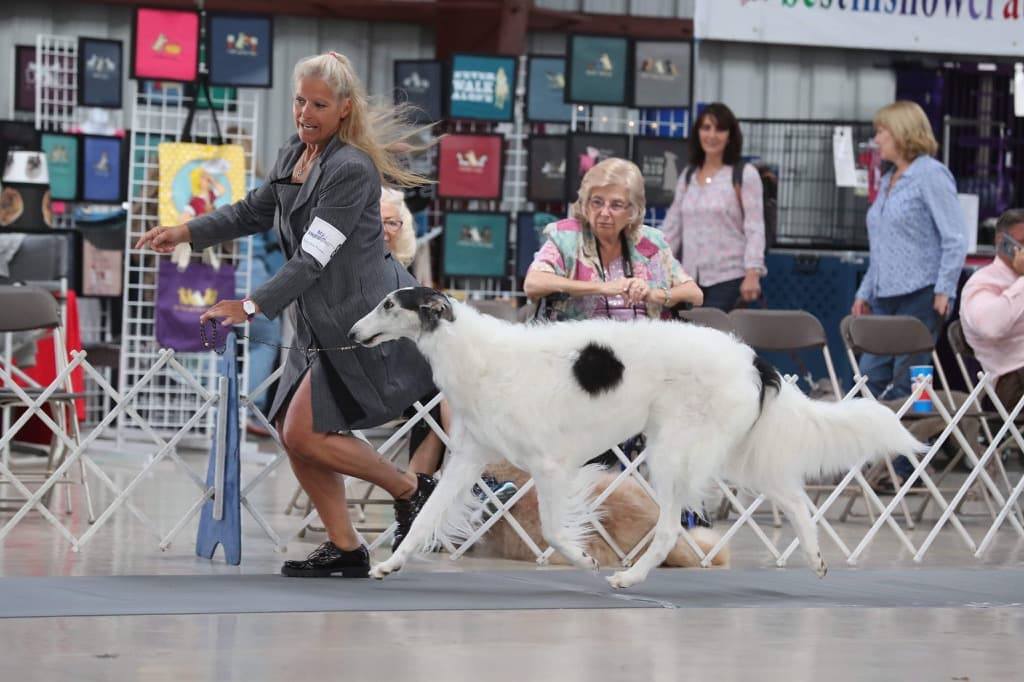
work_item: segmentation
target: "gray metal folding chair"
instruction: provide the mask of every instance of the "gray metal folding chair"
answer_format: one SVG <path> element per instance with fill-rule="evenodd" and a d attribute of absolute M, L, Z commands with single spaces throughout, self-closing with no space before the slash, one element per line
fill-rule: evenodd
<path fill-rule="evenodd" d="M 822 352 L 829 377 L 830 386 L 836 400 L 842 400 L 842 392 L 836 376 L 831 356 L 828 349 L 826 332 L 820 322 L 814 315 L 802 310 L 735 309 L 726 316 L 738 337 L 755 350 L 773 352 L 796 352 L 809 349 Z M 807 488 L 818 493 L 833 489 L 829 485 L 809 484 Z M 774 526 L 782 526 L 774 503 L 772 509 Z M 725 504 L 719 512 L 728 512 Z"/>
<path fill-rule="evenodd" d="M 701 326 L 709 327 L 727 333 L 736 333 L 736 328 L 728 314 L 716 308 L 693 308 L 692 310 L 680 311 L 678 315 L 680 319 Z"/>
<path fill-rule="evenodd" d="M 46 481 L 67 454 L 64 444 L 54 435 L 49 446 L 44 471 L 14 474 L 12 470 L 15 463 L 10 456 L 10 444 L 15 434 L 11 419 L 12 411 L 19 408 L 32 408 L 32 402 L 38 402 L 49 387 L 42 386 L 26 374 L 5 354 L 0 354 L 0 410 L 2 417 L 0 424 L 0 436 L 4 442 L 0 448 L 4 471 L 0 471 L 0 484 L 13 485 L 23 493 L 21 484 Z M 68 362 L 58 302 L 52 294 L 40 288 L 8 285 L 0 285 L 0 334 L 21 334 L 43 330 L 52 332 L 54 341 L 55 366 L 59 375 L 67 366 Z M 50 392 L 40 404 L 50 407 L 55 424 L 77 444 L 81 439 L 80 428 L 75 401 L 84 398 L 84 394 L 74 392 L 69 373 L 63 385 Z M 90 522 L 94 520 L 84 461 L 79 458 L 79 466 Z M 24 502 L 24 498 L 0 498 L 0 502 Z M 67 512 L 71 511 L 70 489 L 66 488 Z M 50 504 L 49 490 L 43 500 L 44 507 Z M 71 478 L 64 478 L 60 483 L 72 483 Z M 24 397 L 11 386 L 18 385 Z"/>
<path fill-rule="evenodd" d="M 941 394 L 936 390 L 931 391 L 932 399 L 941 402 L 942 411 L 956 412 L 969 396 L 959 391 L 951 391 L 942 365 L 938 357 L 932 335 L 923 322 L 912 316 L 861 315 L 845 317 L 841 323 L 841 334 L 856 378 L 861 377 L 856 355 L 867 352 L 879 355 L 901 355 L 925 353 L 930 354 L 935 372 L 942 384 Z M 982 413 L 977 409 L 965 413 L 951 433 L 961 449 L 934 480 L 922 471 L 921 480 L 928 490 L 917 488 L 913 492 L 926 493 L 915 518 L 919 521 L 931 499 L 940 500 L 939 485 L 965 455 L 973 466 L 978 462 L 978 435 Z M 945 430 L 948 422 L 941 413 L 927 414 L 907 412 L 904 418 L 908 423 L 908 429 L 922 441 Z M 1001 500 L 1001 496 L 987 474 L 982 477 L 985 484 L 979 491 L 991 514 L 996 512 L 988 493 Z M 892 401 L 881 401 L 896 411 L 906 400 L 899 399 Z M 898 481 L 887 457 L 882 464 L 889 468 L 889 474 L 894 482 Z M 1004 484 L 1009 488 L 1009 481 L 1004 477 Z M 879 474 L 877 467 L 872 473 Z"/>
<path fill-rule="evenodd" d="M 805 350 L 819 350 L 822 354 L 829 377 L 830 387 L 836 400 L 842 399 L 842 391 L 836 375 L 833 362 L 829 352 L 826 333 L 819 320 L 809 312 L 801 310 L 777 310 L 737 309 L 729 313 L 729 317 L 741 339 L 756 350 L 767 351 L 795 352 Z"/>
<path fill-rule="evenodd" d="M 482 313 L 500 319 L 511 322 L 517 322 L 517 310 L 513 302 L 508 300 L 494 299 L 486 299 L 480 300 L 468 299 L 467 304 Z"/>

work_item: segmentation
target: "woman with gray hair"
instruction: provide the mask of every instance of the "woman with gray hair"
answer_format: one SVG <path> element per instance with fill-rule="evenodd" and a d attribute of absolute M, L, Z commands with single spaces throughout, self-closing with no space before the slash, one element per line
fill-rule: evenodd
<path fill-rule="evenodd" d="M 191 241 L 196 249 L 269 229 L 276 229 L 288 260 L 274 276 L 242 300 L 222 300 L 205 312 L 201 322 L 220 319 L 225 326 L 242 323 L 259 313 L 273 318 L 295 302 L 295 346 L 303 350 L 289 352 L 269 418 L 276 423 L 295 474 L 315 506 L 330 538 L 303 561 L 285 561 L 282 574 L 299 577 L 368 577 L 369 556 L 349 518 L 343 474 L 375 483 L 395 498 L 396 520 L 406 530 L 433 489 L 435 479 L 401 471 L 350 432 L 392 420 L 432 387 L 430 368 L 411 342 L 388 343 L 372 349 L 350 345 L 347 331 L 394 289 L 418 284 L 392 256 L 383 237 L 380 203 L 382 180 L 401 187 L 425 184 L 428 179 L 406 170 L 396 152 L 423 149 L 412 141 L 423 129 L 410 124 L 404 108 L 370 102 L 348 58 L 334 52 L 301 60 L 294 69 L 293 115 L 296 134 L 283 145 L 267 182 L 241 201 L 173 227 L 157 227 L 144 234 L 136 245 L 167 254 L 178 244 Z"/>
<path fill-rule="evenodd" d="M 537 253 L 524 281 L 525 294 L 532 300 L 560 294 L 552 304 L 554 318 L 567 320 L 600 317 L 623 319 L 666 317 L 670 308 L 684 302 L 700 306 L 704 298 L 701 290 L 672 254 L 660 231 L 642 224 L 646 206 L 643 178 L 639 168 L 630 161 L 613 158 L 598 163 L 585 174 L 571 212 L 572 217 L 549 225 L 544 229 L 548 239 Z"/>
<path fill-rule="evenodd" d="M 403 192 L 386 186 L 382 191 L 380 204 L 384 241 L 394 257 L 402 266 L 408 268 L 414 258 L 417 246 L 412 214 L 406 205 Z"/>
<path fill-rule="evenodd" d="M 548 225 L 545 229 L 547 240 L 536 254 L 524 282 L 524 290 L 531 300 L 550 297 L 549 319 L 574 320 L 604 317 L 621 320 L 668 317 L 672 307 L 680 303 L 702 304 L 703 294 L 696 282 L 685 273 L 659 230 L 642 224 L 646 206 L 643 175 L 635 164 L 627 160 L 612 158 L 598 163 L 584 175 L 570 218 Z M 644 448 L 643 436 L 639 435 L 620 445 L 630 459 Z M 590 461 L 607 466 L 615 466 L 619 460 L 610 450 Z"/>

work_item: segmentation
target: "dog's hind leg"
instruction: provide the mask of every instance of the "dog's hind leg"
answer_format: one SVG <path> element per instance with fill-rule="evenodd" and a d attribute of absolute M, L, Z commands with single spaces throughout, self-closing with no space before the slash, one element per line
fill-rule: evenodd
<path fill-rule="evenodd" d="M 799 492 L 791 492 L 784 495 L 775 495 L 771 496 L 782 509 L 790 521 L 796 532 L 811 568 L 815 571 L 819 578 L 823 578 L 827 572 L 827 567 L 822 557 L 818 540 L 817 528 L 812 519 L 807 506 Z"/>
<path fill-rule="evenodd" d="M 534 476 L 537 493 L 542 535 L 546 542 L 574 565 L 585 570 L 597 570 L 599 566 L 598 562 L 583 550 L 577 533 L 568 532 L 565 524 L 568 516 L 571 488 L 573 481 L 573 473 L 555 465 L 547 464 L 542 472 Z"/>
<path fill-rule="evenodd" d="M 485 450 L 478 448 L 474 440 L 466 436 L 453 443 L 450 463 L 444 471 L 436 487 L 413 522 L 408 535 L 395 553 L 387 560 L 373 567 L 370 574 L 373 578 L 382 579 L 389 574 L 400 570 L 409 558 L 420 550 L 437 528 L 445 513 L 452 505 L 457 503 L 459 496 L 477 480 L 488 462 Z"/>
<path fill-rule="evenodd" d="M 675 546 L 682 528 L 681 519 L 684 492 L 678 467 L 679 460 L 657 442 L 656 438 L 648 438 L 648 462 L 650 480 L 659 508 L 659 514 L 652 543 L 629 569 L 617 572 L 606 579 L 613 588 L 627 588 L 644 581 L 652 569 L 660 565 Z"/>

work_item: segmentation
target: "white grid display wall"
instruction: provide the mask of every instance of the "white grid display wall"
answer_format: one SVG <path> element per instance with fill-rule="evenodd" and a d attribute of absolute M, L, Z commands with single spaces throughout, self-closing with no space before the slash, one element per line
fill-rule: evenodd
<path fill-rule="evenodd" d="M 35 85 L 34 127 L 40 132 L 71 133 L 78 128 L 87 109 L 78 109 L 77 37 L 38 34 L 36 38 L 37 75 Z M 112 299 L 104 298 L 92 299 L 80 298 L 78 302 L 81 339 L 83 343 L 98 342 L 109 343 L 114 341 Z M 86 405 L 85 425 L 98 423 L 111 407 L 111 400 L 88 375 L 85 379 Z M 55 228 L 75 229 L 74 202 L 66 202 L 65 212 L 52 214 Z M 121 110 L 109 112 L 107 119 L 117 128 L 121 128 Z M 112 379 L 112 368 L 104 367 L 98 369 L 108 382 Z"/>
<path fill-rule="evenodd" d="M 159 349 L 155 339 L 154 310 L 160 256 L 150 251 L 136 250 L 134 244 L 144 231 L 158 225 L 158 144 L 179 141 L 191 100 L 182 89 L 140 92 L 136 83 L 132 88 L 132 99 L 128 228 L 126 232 L 124 298 L 120 364 L 120 387 L 130 387 L 137 384 L 158 359 Z M 202 405 L 201 397 L 172 370 L 164 370 L 142 388 L 136 401 L 137 412 L 158 432 L 176 432 Z M 245 150 L 247 188 L 253 185 L 253 150 L 258 137 L 258 115 L 259 93 L 238 89 L 232 97 L 215 98 L 216 114 L 225 144 L 241 144 Z M 251 237 L 214 248 L 224 262 L 236 267 L 236 291 L 244 293 L 249 291 L 251 267 Z M 175 358 L 210 390 L 215 390 L 216 355 L 206 352 L 176 354 Z M 195 113 L 192 131 L 195 141 L 214 141 L 215 127 L 209 111 L 201 109 Z M 192 430 L 189 443 L 203 448 L 216 427 L 214 414 L 210 412 Z M 240 339 L 241 375 L 240 393 L 248 394 L 248 365 L 247 342 Z M 118 425 L 118 438 L 131 438 L 142 435 L 138 425 L 123 418 Z"/>

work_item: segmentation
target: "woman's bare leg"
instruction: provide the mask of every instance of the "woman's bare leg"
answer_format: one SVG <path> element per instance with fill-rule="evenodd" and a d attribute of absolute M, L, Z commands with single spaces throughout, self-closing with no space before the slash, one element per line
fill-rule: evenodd
<path fill-rule="evenodd" d="M 361 440 L 348 435 L 316 433 L 313 429 L 311 394 L 311 376 L 308 372 L 302 379 L 289 404 L 281 430 L 282 438 L 294 473 L 315 506 L 332 542 L 343 550 L 354 550 L 360 543 L 349 515 L 342 474 L 356 477 L 379 486 L 397 499 L 408 498 L 417 490 L 416 474 L 401 471 Z"/>
<path fill-rule="evenodd" d="M 445 447 L 438 435 L 431 429 L 410 457 L 409 471 L 415 474 L 420 473 L 427 475 L 432 475 L 439 470 Z M 446 400 L 442 400 L 440 404 L 440 424 L 446 433 L 450 433 L 450 409 Z"/>

